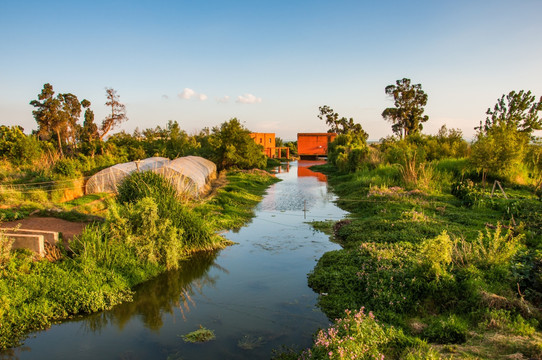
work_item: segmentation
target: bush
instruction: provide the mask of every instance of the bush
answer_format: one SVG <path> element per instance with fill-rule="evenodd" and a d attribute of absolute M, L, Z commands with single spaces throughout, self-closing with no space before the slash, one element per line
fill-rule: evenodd
<path fill-rule="evenodd" d="M 215 237 L 210 227 L 203 217 L 199 216 L 186 206 L 181 203 L 176 189 L 161 175 L 151 172 L 135 172 L 130 175 L 119 185 L 117 200 L 121 205 L 127 206 L 132 203 L 136 203 L 145 198 L 149 198 L 153 200 L 157 207 L 157 211 L 158 217 L 164 221 L 169 220 L 172 227 L 183 230 L 187 250 L 191 250 L 196 249 L 201 250 L 211 246 L 215 243 Z"/>
<path fill-rule="evenodd" d="M 434 319 L 423 332 L 422 334 L 424 338 L 431 342 L 435 342 L 441 344 L 454 344 L 466 342 L 468 331 L 468 323 L 455 315 L 451 315 L 446 317 L 441 316 Z"/>
<path fill-rule="evenodd" d="M 460 200 L 461 200 L 462 204 L 468 207 L 478 206 L 482 205 L 489 200 L 487 197 L 486 191 L 479 185 L 476 185 L 469 179 L 458 181 L 452 184 L 451 193 Z"/>
<path fill-rule="evenodd" d="M 313 347 L 306 350 L 300 355 L 299 359 L 381 359 L 388 358 L 423 359 L 438 359 L 438 354 L 432 350 L 422 341 L 405 336 L 402 332 L 378 322 L 372 312 L 365 313 L 363 306 L 359 311 L 353 312 L 347 309 L 343 318 L 335 320 L 334 324 L 327 329 L 318 331 Z"/>
<path fill-rule="evenodd" d="M 16 165 L 30 164 L 37 160 L 42 154 L 41 144 L 35 136 L 29 135 L 28 136 L 24 134 L 21 127 L 17 126 L 8 127 L 3 125 L 0 128 L 0 157 L 9 161 L 13 164 Z"/>
<path fill-rule="evenodd" d="M 65 158 L 57 161 L 53 167 L 53 173 L 67 178 L 75 178 L 81 176 L 81 172 L 79 170 L 79 162 L 75 159 Z"/>
<path fill-rule="evenodd" d="M 421 248 L 420 255 L 422 259 L 422 264 L 429 268 L 430 271 L 437 279 L 447 273 L 447 266 L 452 262 L 452 242 L 446 231 L 443 231 L 440 235 L 435 238 L 426 240 L 422 243 Z"/>

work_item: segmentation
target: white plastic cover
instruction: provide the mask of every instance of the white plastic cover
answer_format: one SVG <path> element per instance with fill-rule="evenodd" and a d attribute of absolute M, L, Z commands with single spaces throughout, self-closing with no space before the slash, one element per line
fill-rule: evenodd
<path fill-rule="evenodd" d="M 173 184 L 180 193 L 193 197 L 197 197 L 203 192 L 207 190 L 208 183 L 216 177 L 216 165 L 212 162 L 206 159 L 195 156 L 188 156 L 171 160 L 161 157 L 148 158 L 143 160 L 118 164 L 105 169 L 97 173 L 88 180 L 86 186 L 86 194 L 104 192 L 117 193 L 117 187 L 127 175 L 135 171 L 148 171 L 152 171 L 161 174 Z"/>
<path fill-rule="evenodd" d="M 168 163 L 153 171 L 163 175 L 167 179 L 176 187 L 178 191 L 191 197 L 197 197 L 207 190 L 209 182 L 216 178 L 217 170 L 216 165 L 212 162 L 199 156 L 187 156 L 172 160 Z"/>

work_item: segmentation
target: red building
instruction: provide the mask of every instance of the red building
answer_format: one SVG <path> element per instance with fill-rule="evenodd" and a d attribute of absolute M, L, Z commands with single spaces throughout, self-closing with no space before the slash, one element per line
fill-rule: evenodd
<path fill-rule="evenodd" d="M 285 147 L 276 147 L 275 133 L 251 133 L 250 135 L 253 140 L 258 144 L 263 146 L 263 152 L 267 157 L 272 158 L 281 158 L 283 153 L 282 150 L 285 150 L 286 154 L 286 158 L 290 159 L 289 158 L 289 148 Z"/>
<path fill-rule="evenodd" d="M 251 133 L 250 135 L 254 140 L 257 144 L 262 145 L 264 149 L 264 153 L 266 156 L 271 158 L 274 157 L 275 153 L 274 148 L 275 150 L 275 133 Z"/>
<path fill-rule="evenodd" d="M 329 144 L 336 138 L 337 134 L 335 133 L 298 133 L 297 139 L 298 153 L 300 157 L 310 157 L 327 156 Z"/>

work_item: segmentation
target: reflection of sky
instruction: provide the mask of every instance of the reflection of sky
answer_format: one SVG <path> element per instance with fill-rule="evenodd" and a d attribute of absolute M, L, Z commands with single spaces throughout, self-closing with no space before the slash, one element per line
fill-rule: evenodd
<path fill-rule="evenodd" d="M 298 164 L 294 162 L 290 166 L 289 172 L 282 172 L 277 175 L 282 181 L 269 189 L 268 194 L 259 205 L 258 210 L 263 212 L 276 211 L 280 212 L 289 211 L 303 215 L 303 210 L 307 209 L 307 219 L 311 215 L 317 217 L 326 217 L 330 219 L 334 218 L 339 219 L 343 217 L 345 213 L 336 207 L 332 202 L 336 197 L 328 192 L 327 184 L 321 181 L 321 174 L 307 170 L 302 172 L 304 176 L 298 178 Z M 322 161 L 304 161 L 299 164 L 307 168 L 310 166 L 325 163 Z M 315 176 L 306 176 L 312 172 Z"/>
<path fill-rule="evenodd" d="M 236 233 L 228 232 L 224 236 L 237 243 L 202 261 L 185 263 L 191 270 L 191 274 L 181 272 L 163 275 L 143 285 L 134 302 L 117 307 L 116 311 L 95 315 L 93 326 L 80 321 L 65 322 L 26 340 L 27 352 L 20 348 L 15 351 L 18 359 L 54 359 L 63 358 L 94 359 L 162 359 L 167 358 L 200 359 L 269 359 L 272 350 L 284 345 L 310 346 L 315 331 L 329 325 L 329 320 L 316 308 L 317 296 L 307 285 L 307 276 L 323 253 L 341 248 L 330 241 L 328 236 L 313 229 L 309 222 L 313 220 L 340 219 L 347 214 L 333 205 L 334 196 L 327 192 L 327 184 L 316 177 L 297 177 L 297 163 L 293 162 L 288 173 L 276 174 L 282 181 L 273 185 L 257 208 L 253 221 Z M 179 336 L 195 330 L 201 325 L 214 331 L 217 339 L 205 344 L 185 344 Z M 248 352 L 239 347 L 239 341 L 248 337 L 262 338 L 263 344 Z M 305 200 L 307 211 L 304 215 Z"/>

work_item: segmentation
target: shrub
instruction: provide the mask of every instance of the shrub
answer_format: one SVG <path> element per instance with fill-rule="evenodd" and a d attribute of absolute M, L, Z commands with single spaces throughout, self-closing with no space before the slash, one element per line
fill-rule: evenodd
<path fill-rule="evenodd" d="M 342 319 L 338 319 L 333 326 L 325 330 L 320 330 L 317 335 L 314 346 L 301 355 L 300 359 L 321 359 L 325 358 L 334 359 L 354 358 L 361 359 L 379 359 L 384 358 L 383 350 L 385 346 L 390 340 L 391 332 L 378 323 L 371 311 L 366 315 L 362 307 L 361 310 L 353 313 L 349 310 L 345 310 L 346 316 Z"/>
<path fill-rule="evenodd" d="M 529 322 L 524 319 L 521 315 L 517 314 L 514 316 L 510 311 L 503 309 L 491 309 L 486 316 L 488 318 L 479 325 L 483 328 L 502 330 L 520 336 L 529 336 L 535 333 L 538 323 L 536 319 L 533 319 Z"/>
<path fill-rule="evenodd" d="M 452 242 L 446 231 L 443 231 L 440 235 L 435 238 L 425 240 L 422 244 L 420 254 L 422 259 L 422 263 L 430 269 L 430 271 L 437 279 L 447 272 L 446 267 L 452 262 Z"/>
<path fill-rule="evenodd" d="M 79 170 L 79 166 L 78 161 L 74 159 L 65 158 L 57 161 L 53 167 L 53 173 L 67 178 L 75 178 L 81 175 Z"/>
<path fill-rule="evenodd" d="M 192 250 L 196 249 L 201 250 L 210 247 L 215 244 L 216 238 L 213 233 L 210 226 L 205 220 L 179 201 L 176 189 L 161 175 L 151 172 L 135 172 L 130 175 L 119 185 L 117 200 L 120 204 L 127 206 L 131 203 L 135 203 L 145 198 L 151 198 L 157 206 L 157 216 L 164 221 L 168 218 L 170 226 L 184 232 L 185 250 Z"/>
<path fill-rule="evenodd" d="M 347 309 L 343 318 L 337 319 L 333 325 L 327 329 L 321 330 L 317 333 L 314 344 L 310 349 L 306 349 L 299 357 L 299 359 L 382 359 L 386 358 L 423 359 L 439 359 L 438 354 L 429 348 L 425 342 L 404 335 L 402 331 L 387 326 L 378 322 L 372 312 L 365 313 L 363 306 L 359 311 L 353 312 Z"/>
<path fill-rule="evenodd" d="M 468 323 L 455 315 L 451 315 L 446 317 L 442 316 L 434 319 L 423 332 L 422 336 L 429 341 L 441 344 L 458 343 L 462 343 L 466 341 L 468 332 Z"/>
<path fill-rule="evenodd" d="M 117 201 L 121 204 L 133 203 L 146 197 L 150 197 L 157 201 L 160 205 L 164 205 L 178 198 L 178 194 L 175 188 L 162 176 L 150 171 L 145 172 L 134 172 L 124 179 L 117 188 Z"/>
<path fill-rule="evenodd" d="M 480 186 L 473 183 L 474 182 L 469 179 L 458 181 L 452 184 L 451 193 L 460 200 L 461 200 L 462 204 L 468 207 L 480 206 L 487 202 L 486 198 L 487 198 L 485 190 Z"/>

